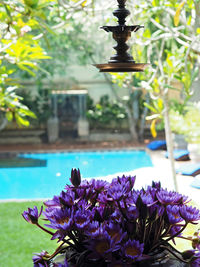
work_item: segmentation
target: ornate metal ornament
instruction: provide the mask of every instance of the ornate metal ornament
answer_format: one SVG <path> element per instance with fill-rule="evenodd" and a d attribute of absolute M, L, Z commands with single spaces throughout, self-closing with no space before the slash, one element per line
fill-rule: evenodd
<path fill-rule="evenodd" d="M 130 13 L 125 7 L 126 0 L 117 0 L 118 4 L 118 9 L 113 12 L 113 15 L 118 18 L 118 25 L 116 26 L 106 26 L 100 27 L 103 29 L 107 32 L 112 32 L 113 39 L 117 42 L 117 45 L 113 47 L 116 51 L 115 55 L 111 57 L 108 63 L 102 64 L 97 64 L 93 65 L 98 68 L 100 72 L 140 72 L 144 70 L 149 64 L 145 63 L 136 63 L 132 56 L 126 51 L 130 48 L 129 47 L 126 43 L 131 36 L 131 32 L 135 32 L 141 28 L 145 27 L 143 26 L 137 25 L 129 26 L 125 25 L 126 19 L 126 17 L 131 14 Z"/>

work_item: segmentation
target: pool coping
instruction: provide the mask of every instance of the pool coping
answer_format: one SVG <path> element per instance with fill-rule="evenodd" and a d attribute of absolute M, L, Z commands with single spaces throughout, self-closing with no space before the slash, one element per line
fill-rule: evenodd
<path fill-rule="evenodd" d="M 22 150 L 4 151 L 0 152 L 0 156 L 5 155 L 9 156 L 21 154 L 31 154 L 44 153 L 42 154 L 49 153 L 65 153 L 70 152 L 68 153 L 77 152 L 88 152 L 107 151 L 128 151 L 135 150 L 150 151 L 144 146 L 140 146 L 136 147 L 121 147 L 109 148 L 111 147 L 105 148 L 107 147 L 99 148 L 101 147 L 93 148 L 77 148 L 71 149 L 73 148 L 67 149 L 48 149 L 30 150 Z"/>

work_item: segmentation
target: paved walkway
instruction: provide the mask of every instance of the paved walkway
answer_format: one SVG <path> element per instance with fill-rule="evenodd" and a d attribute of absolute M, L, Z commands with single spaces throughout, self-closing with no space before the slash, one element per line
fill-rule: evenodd
<path fill-rule="evenodd" d="M 167 188 L 169 190 L 175 190 L 174 182 L 171 171 L 170 161 L 165 158 L 165 151 L 148 151 L 151 157 L 154 167 L 145 167 L 137 169 L 136 170 L 124 173 L 117 173 L 114 175 L 110 175 L 105 177 L 106 180 L 111 181 L 113 177 L 120 176 L 124 174 L 127 175 L 136 175 L 136 179 L 135 188 L 140 189 L 147 186 L 152 184 L 152 181 L 160 181 L 163 188 Z M 191 176 L 186 176 L 178 174 L 176 176 L 178 188 L 178 192 L 187 196 L 192 200 L 198 204 L 200 204 L 200 189 L 193 188 L 190 184 L 195 178 Z M 198 161 L 200 164 L 200 155 L 193 154 L 189 156 L 191 157 L 191 161 L 181 162 L 175 162 L 175 166 L 177 169 L 180 165 L 193 163 Z"/>

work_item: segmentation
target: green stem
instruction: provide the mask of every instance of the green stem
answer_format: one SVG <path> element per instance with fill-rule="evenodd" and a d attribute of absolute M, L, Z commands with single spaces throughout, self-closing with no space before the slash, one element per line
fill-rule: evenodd
<path fill-rule="evenodd" d="M 42 230 L 51 235 L 54 235 L 54 233 L 48 230 L 39 224 L 37 223 L 36 225 Z M 75 247 L 72 243 L 65 239 L 63 239 L 63 243 L 64 242 L 70 246 L 75 248 Z M 72 240 L 74 241 L 73 238 Z"/>
<path fill-rule="evenodd" d="M 177 233 L 170 237 L 165 240 L 165 242 L 167 242 L 178 236 L 178 235 L 184 231 L 188 224 L 188 222 L 186 222 L 182 229 L 180 229 Z"/>
<path fill-rule="evenodd" d="M 75 245 L 79 247 L 80 245 L 78 241 L 77 241 L 75 236 L 74 236 L 72 232 L 68 232 L 68 235 L 75 244 Z"/>
<path fill-rule="evenodd" d="M 183 232 L 188 224 L 188 223 L 187 221 L 181 230 L 180 230 L 172 236 L 164 240 L 162 240 L 157 244 L 150 249 L 150 251 L 152 251 L 156 248 L 163 244 L 163 243 L 167 243 L 171 240 L 176 237 L 182 232 Z"/>
<path fill-rule="evenodd" d="M 54 233 L 48 230 L 42 226 L 38 223 L 36 225 L 42 230 L 51 235 L 54 235 Z"/>
<path fill-rule="evenodd" d="M 48 258 L 49 260 L 56 256 L 62 249 L 62 245 L 63 246 L 65 242 L 63 242 L 55 251 L 52 255 Z"/>

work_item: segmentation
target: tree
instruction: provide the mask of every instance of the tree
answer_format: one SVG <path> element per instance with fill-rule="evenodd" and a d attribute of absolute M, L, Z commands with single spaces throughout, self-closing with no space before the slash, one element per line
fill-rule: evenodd
<path fill-rule="evenodd" d="M 171 131 L 169 119 L 169 90 L 180 90 L 185 105 L 191 97 L 193 84 L 199 80 L 200 76 L 199 70 L 200 58 L 199 44 L 200 44 L 200 21 L 199 17 L 200 10 L 199 1 L 188 0 L 183 2 L 159 0 L 147 1 L 138 0 L 133 3 L 127 3 L 132 15 L 129 19 L 128 23 L 144 24 L 145 28 L 144 32 L 138 31 L 135 39 L 132 37 L 132 52 L 137 62 L 150 62 L 151 66 L 143 73 L 137 73 L 133 75 L 126 74 L 120 75 L 115 75 L 115 82 L 124 86 L 128 85 L 130 89 L 144 88 L 149 91 L 151 97 L 152 105 L 146 104 L 155 114 L 151 116 L 152 122 L 152 133 L 156 136 L 155 126 L 157 119 L 164 118 L 167 143 L 176 189 L 177 189 L 174 166 L 173 155 L 173 141 L 171 135 Z M 179 81 L 182 86 L 181 89 L 174 85 L 175 80 Z"/>
<path fill-rule="evenodd" d="M 39 67 L 38 62 L 49 58 L 40 45 L 40 42 L 38 34 L 42 34 L 44 36 L 46 31 L 51 31 L 45 21 L 46 20 L 51 8 L 51 1 L 26 0 L 22 1 L 14 0 L 15 1 L 3 0 L 0 3 L 0 17 L 1 29 L 0 34 L 1 38 L 0 47 L 0 110 L 2 114 L 5 114 L 5 118 L 9 121 L 16 121 L 17 124 L 25 126 L 29 125 L 28 117 L 36 118 L 35 114 L 27 108 L 29 107 L 22 104 L 22 97 L 18 96 L 17 89 L 21 86 L 17 78 L 20 69 L 34 76 Z M 5 119 L 3 119 L 2 126 L 1 128 L 5 126 Z"/>

